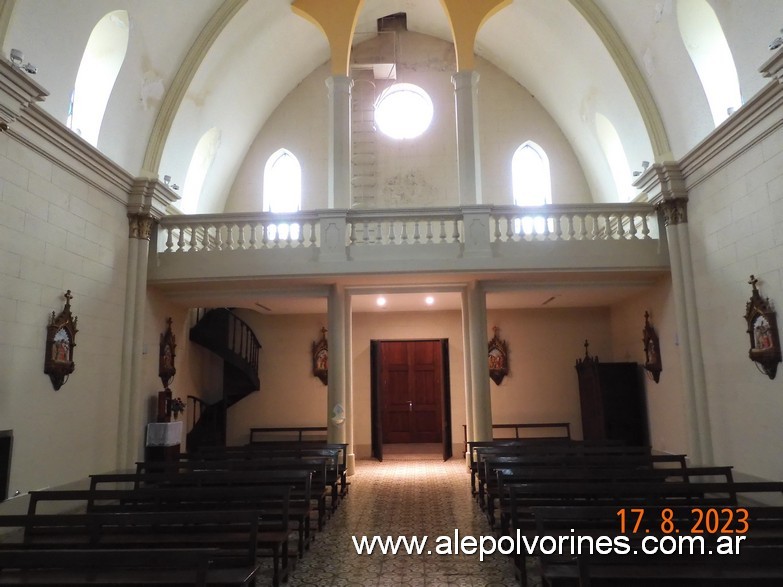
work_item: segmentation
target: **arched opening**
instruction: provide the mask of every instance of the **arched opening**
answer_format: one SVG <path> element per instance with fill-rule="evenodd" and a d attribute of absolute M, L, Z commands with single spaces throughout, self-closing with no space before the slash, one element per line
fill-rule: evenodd
<path fill-rule="evenodd" d="M 69 113 L 66 124 L 92 145 L 97 146 L 100 129 L 107 104 L 127 51 L 129 36 L 129 18 L 126 10 L 118 10 L 106 14 L 94 27 L 87 43 L 77 75 L 69 109 Z"/>
<path fill-rule="evenodd" d="M 732 54 L 719 21 L 713 9 L 706 0 L 677 0 L 677 19 L 681 37 L 700 79 L 709 104 L 715 125 L 720 125 L 742 102 L 738 77 Z"/>
<path fill-rule="evenodd" d="M 615 185 L 620 202 L 630 201 L 634 198 L 635 194 L 632 184 L 632 175 L 624 148 L 615 127 L 608 118 L 601 113 L 597 113 L 595 119 L 597 136 L 609 166 Z"/>
<path fill-rule="evenodd" d="M 515 152 L 512 158 L 512 190 L 515 206 L 544 206 L 551 203 L 551 177 L 548 157 L 543 149 L 533 141 L 525 141 Z M 544 217 L 527 217 L 515 221 L 515 232 L 527 234 L 543 234 L 545 229 Z M 551 231 L 553 229 L 553 224 L 551 218 L 548 223 Z"/>
<path fill-rule="evenodd" d="M 290 213 L 299 211 L 301 207 L 301 167 L 296 157 L 290 151 L 281 148 L 270 156 L 265 166 L 263 185 L 263 210 L 274 213 Z M 284 239 L 290 238 L 294 239 L 298 238 L 300 228 L 297 224 L 282 223 L 269 226 L 266 238 L 273 239 L 277 238 Z"/>
<path fill-rule="evenodd" d="M 207 174 L 215 158 L 220 144 L 221 132 L 216 128 L 212 128 L 202 135 L 195 149 L 189 165 L 183 189 L 182 211 L 186 213 L 196 213 Z"/>

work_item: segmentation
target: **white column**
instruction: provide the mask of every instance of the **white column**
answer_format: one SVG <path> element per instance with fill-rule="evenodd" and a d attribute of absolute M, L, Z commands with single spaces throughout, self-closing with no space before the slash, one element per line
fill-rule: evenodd
<path fill-rule="evenodd" d="M 455 89 L 456 123 L 458 159 L 458 186 L 461 205 L 473 205 L 482 203 L 481 185 L 477 95 L 479 75 L 476 71 L 465 70 L 452 75 L 452 79 Z"/>
<path fill-rule="evenodd" d="M 345 322 L 346 326 L 345 335 L 345 346 L 346 400 L 346 441 L 348 445 L 347 464 L 347 475 L 353 475 L 355 471 L 355 461 L 354 430 L 355 422 L 353 406 L 353 376 L 352 333 L 352 300 L 350 295 L 345 295 Z"/>
<path fill-rule="evenodd" d="M 328 442 L 335 443 L 347 443 L 346 435 L 347 421 L 348 416 L 346 402 L 346 340 L 345 336 L 346 328 L 345 312 L 346 308 L 344 287 L 339 285 L 331 285 L 328 300 L 328 330 L 330 334 L 329 343 L 329 364 L 327 402 L 327 432 Z"/>
<path fill-rule="evenodd" d="M 687 221 L 687 214 L 684 222 L 680 222 L 674 227 L 678 235 L 682 273 L 682 285 L 684 292 L 685 304 L 687 315 L 687 325 L 689 332 L 689 350 L 691 357 L 694 394 L 694 402 L 699 433 L 698 437 L 701 461 L 705 465 L 713 464 L 713 449 L 711 435 L 711 428 L 702 350 L 691 255 Z"/>
<path fill-rule="evenodd" d="M 328 208 L 349 209 L 352 203 L 351 194 L 351 90 L 353 83 L 352 79 L 347 76 L 334 75 L 326 80 L 329 99 L 329 125 L 328 176 Z"/>
<path fill-rule="evenodd" d="M 146 301 L 147 276 L 149 249 L 149 242 L 153 220 L 150 216 L 139 215 L 139 231 L 136 268 L 137 272 L 133 324 L 132 365 L 130 377 L 130 396 L 128 420 L 129 424 L 128 437 L 129 441 L 128 452 L 130 458 L 129 465 L 143 459 L 144 443 L 144 430 L 143 405 L 149 394 L 149 390 L 143 390 L 143 348 Z"/>
<path fill-rule="evenodd" d="M 125 314 L 124 318 L 120 386 L 119 406 L 117 432 L 118 436 L 116 458 L 117 467 L 121 469 L 128 468 L 133 464 L 129 432 L 134 423 L 130 420 L 131 408 L 131 376 L 133 360 L 133 338 L 136 291 L 136 284 L 138 276 L 138 216 L 129 214 L 129 237 L 125 300 Z"/>
<path fill-rule="evenodd" d="M 474 282 L 467 285 L 469 331 L 472 392 L 473 432 L 473 440 L 484 441 L 492 439 L 492 419 L 488 364 L 486 301 L 485 293 L 480 284 Z"/>
<path fill-rule="evenodd" d="M 472 382 L 470 324 L 470 312 L 467 288 L 461 292 L 462 302 L 462 316 L 463 352 L 465 391 L 466 435 L 468 441 L 474 440 L 473 433 L 473 399 Z M 468 456 L 467 451 L 465 455 L 467 462 Z"/>

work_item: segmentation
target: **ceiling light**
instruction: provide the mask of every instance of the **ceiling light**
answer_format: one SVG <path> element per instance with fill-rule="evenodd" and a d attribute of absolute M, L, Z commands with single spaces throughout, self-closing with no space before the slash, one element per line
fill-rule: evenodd
<path fill-rule="evenodd" d="M 425 303 L 428 305 L 433 305 L 435 300 L 433 296 L 427 296 L 425 299 Z"/>
<path fill-rule="evenodd" d="M 377 298 L 376 303 L 379 307 L 383 307 L 385 306 L 387 301 L 385 297 L 381 296 Z"/>

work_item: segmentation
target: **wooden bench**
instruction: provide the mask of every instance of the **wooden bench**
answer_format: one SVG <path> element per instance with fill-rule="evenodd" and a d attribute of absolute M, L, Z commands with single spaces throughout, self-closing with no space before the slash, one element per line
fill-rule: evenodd
<path fill-rule="evenodd" d="M 302 427 L 254 427 L 250 429 L 249 441 L 251 445 L 256 442 L 279 442 L 294 441 L 298 443 L 307 442 L 325 442 L 328 430 L 326 426 L 306 426 Z"/>
<path fill-rule="evenodd" d="M 607 537 L 614 542 L 619 535 L 624 541 L 621 546 L 629 551 L 625 554 L 603 550 L 604 554 L 590 553 L 589 542 L 583 543 L 580 556 L 539 553 L 542 576 L 551 584 L 568 581 L 590 586 L 595 580 L 609 580 L 631 584 L 655 584 L 720 585 L 722 581 L 754 585 L 777 584 L 769 581 L 783 577 L 783 507 L 722 508 L 705 514 L 705 509 L 689 507 L 646 507 L 623 513 L 623 519 L 618 518 L 617 506 L 569 506 L 533 508 L 538 536 L 557 536 Z M 690 554 L 691 543 L 684 543 L 688 553 L 671 555 L 643 554 L 641 539 L 669 537 L 670 541 L 679 535 L 692 536 L 704 541 L 704 549 L 714 554 L 701 554 L 702 542 L 693 542 L 697 554 Z M 731 546 L 733 554 L 717 555 L 717 538 L 722 539 L 724 547 Z"/>
<path fill-rule="evenodd" d="M 160 544 L 163 537 L 157 529 L 168 519 L 172 524 L 183 523 L 188 537 L 178 536 L 174 543 L 178 545 L 203 545 L 199 540 L 213 546 L 219 543 L 215 532 L 235 517 L 252 519 L 254 523 L 254 548 L 268 551 L 273 560 L 273 581 L 277 585 L 281 577 L 287 576 L 289 565 L 288 551 L 290 490 L 286 487 L 227 487 L 169 486 L 165 487 L 144 487 L 136 489 L 48 490 L 31 492 L 29 509 L 24 530 L 24 543 L 50 543 L 59 532 L 69 537 L 63 542 L 88 540 L 90 544 L 117 545 L 106 540 L 118 540 L 111 533 L 117 533 L 115 526 L 122 523 L 121 528 L 130 528 L 132 521 L 140 534 L 144 535 L 145 523 L 155 527 L 148 532 L 153 544 Z M 40 505 L 54 503 L 70 506 L 72 512 L 87 512 L 55 515 L 37 513 Z M 10 516 L 0 517 L 0 526 L 14 522 Z M 120 543 L 128 543 L 128 538 L 121 538 Z"/>
<path fill-rule="evenodd" d="M 109 577 L 118 574 L 120 567 L 139 567 L 132 575 L 142 584 L 157 584 L 143 570 L 144 561 L 158 563 L 157 570 L 167 570 L 166 557 L 170 551 L 181 552 L 182 558 L 169 573 L 163 572 L 167 584 L 187 584 L 194 579 L 194 571 L 200 571 L 202 584 L 227 584 L 242 585 L 254 577 L 258 570 L 256 559 L 260 538 L 258 513 L 251 511 L 211 511 L 207 512 L 162 512 L 148 513 L 130 512 L 41 515 L 0 516 L 0 525 L 7 528 L 16 527 L 22 531 L 15 541 L 10 538 L 0 544 L 0 553 L 22 550 L 26 551 L 95 549 L 116 551 L 105 573 Z M 42 566 L 52 572 L 41 574 L 46 581 L 54 581 L 60 574 L 61 566 L 53 561 Z M 0 572 L 0 584 L 14 584 L 12 577 L 22 580 L 24 573 L 8 574 L 4 583 Z M 30 555 L 25 566 L 27 570 L 34 568 L 35 555 Z M 149 551 L 145 557 L 135 552 L 139 549 Z M 120 553 L 124 550 L 130 551 L 126 561 Z M 112 580 L 120 584 L 121 575 Z M 192 564 L 183 568 L 177 567 L 188 562 Z M 29 584 L 32 579 L 28 577 L 22 584 Z M 189 558 L 183 553 L 187 550 L 192 552 Z M 7 567 L 16 568 L 12 561 Z"/>
<path fill-rule="evenodd" d="M 504 486 L 531 483 L 623 482 L 637 482 L 642 483 L 672 481 L 686 482 L 705 481 L 728 483 L 733 482 L 732 467 L 723 466 L 707 467 L 665 468 L 653 468 L 643 461 L 638 468 L 592 466 L 588 463 L 575 464 L 570 468 L 550 467 L 532 467 L 501 462 L 496 464 L 486 460 L 485 465 L 494 471 L 495 484 L 487 483 L 486 492 L 486 514 L 491 527 L 495 527 L 496 517 L 500 518 L 500 528 L 502 533 L 507 532 L 510 519 L 507 502 L 509 497 Z M 496 510 L 500 511 L 500 516 L 495 515 Z"/>
<path fill-rule="evenodd" d="M 160 492 L 154 495 L 161 503 L 155 507 L 182 509 L 187 502 L 179 495 L 188 488 L 187 498 L 195 502 L 187 507 L 197 508 L 218 507 L 242 508 L 256 499 L 263 499 L 270 488 L 286 488 L 290 492 L 285 515 L 294 523 L 297 534 L 297 551 L 300 559 L 312 540 L 311 527 L 311 515 L 313 511 L 312 472 L 308 469 L 289 470 L 199 470 L 180 472 L 95 474 L 90 477 L 90 490 L 96 490 L 105 485 L 144 489 L 149 492 L 156 488 Z M 154 503 L 147 507 L 150 498 L 145 494 L 126 496 L 124 504 L 131 504 L 134 499 L 136 508 L 153 507 Z M 30 508 L 46 496 L 41 492 L 30 492 Z M 96 506 L 94 500 L 89 506 L 94 512 Z M 167 490 L 169 494 L 162 494 L 159 490 Z"/>
<path fill-rule="evenodd" d="M 493 436 L 493 440 L 502 440 L 509 437 L 501 435 L 495 436 L 494 431 L 499 430 L 514 430 L 514 439 L 558 439 L 562 438 L 567 439 L 571 439 L 570 423 L 566 422 L 555 422 L 553 423 L 520 423 L 492 424 Z M 464 452 L 468 451 L 467 425 L 463 424 Z M 541 435 L 528 433 L 533 431 L 537 431 L 546 430 L 551 431 L 551 434 Z M 521 437 L 519 432 L 524 430 Z"/>
<path fill-rule="evenodd" d="M 739 495 L 768 493 L 783 494 L 783 482 L 734 482 L 730 483 L 706 482 L 652 482 L 607 482 L 531 483 L 508 485 L 509 533 L 513 537 L 518 533 L 525 534 L 535 531 L 535 520 L 533 512 L 537 507 L 552 506 L 597 505 L 618 507 L 648 508 L 656 506 L 674 507 L 678 506 L 708 508 L 735 507 L 739 502 Z M 521 580 L 525 579 L 525 552 L 513 557 Z"/>
<path fill-rule="evenodd" d="M 77 549 L 26 549 L 0 549 L 0 585 L 55 586 L 78 585 L 149 586 L 166 587 L 187 585 L 199 587 L 211 585 L 240 586 L 252 584 L 257 567 L 244 571 L 228 569 L 210 569 L 211 556 L 217 549 L 107 549 L 103 548 Z"/>

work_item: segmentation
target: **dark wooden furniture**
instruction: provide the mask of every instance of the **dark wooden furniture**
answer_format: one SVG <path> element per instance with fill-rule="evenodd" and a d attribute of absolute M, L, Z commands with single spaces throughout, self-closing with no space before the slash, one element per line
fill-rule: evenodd
<path fill-rule="evenodd" d="M 630 445 L 646 446 L 649 442 L 646 400 L 639 365 L 633 362 L 601 363 L 597 357 L 591 357 L 586 353 L 585 358 L 577 360 L 576 367 L 579 388 L 583 434 L 584 440 L 620 440 Z"/>
<path fill-rule="evenodd" d="M 492 424 L 493 436 L 493 440 L 543 438 L 541 439 L 554 438 L 561 438 L 571 439 L 570 423 L 566 422 L 555 422 L 553 423 L 520 423 Z M 464 452 L 468 451 L 467 425 L 463 424 Z M 513 430 L 514 437 L 506 436 L 503 432 L 496 436 L 494 431 Z M 549 433 L 545 435 L 540 434 L 539 430 L 547 430 Z"/>

